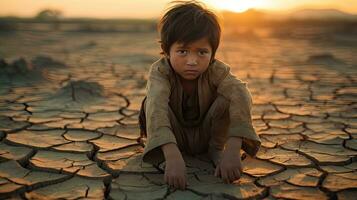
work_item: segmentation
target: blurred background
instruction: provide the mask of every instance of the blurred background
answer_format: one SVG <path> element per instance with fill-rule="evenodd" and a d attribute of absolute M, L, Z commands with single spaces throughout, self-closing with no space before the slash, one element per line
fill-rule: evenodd
<path fill-rule="evenodd" d="M 145 94 L 144 90 L 149 66 L 160 57 L 159 38 L 156 27 L 158 19 L 170 5 L 169 0 L 135 0 L 131 1 L 111 0 L 34 0 L 1 0 L 0 5 L 0 94 L 16 93 L 16 89 L 31 94 L 40 91 L 40 96 L 64 87 L 72 81 L 84 81 L 98 83 L 108 94 L 118 93 L 140 98 Z M 317 84 L 316 89 L 323 93 L 322 104 L 336 99 L 333 94 L 336 89 L 331 86 L 340 83 L 343 87 L 355 83 L 357 59 L 357 0 L 248 0 L 204 0 L 204 4 L 218 15 L 223 28 L 222 42 L 216 57 L 232 65 L 232 71 L 241 79 L 250 83 L 256 103 L 267 103 L 287 97 L 286 86 L 290 85 L 293 89 L 299 89 L 303 85 L 305 90 Z M 268 89 L 273 89 L 268 83 L 278 83 L 280 77 L 282 84 L 280 90 L 267 95 L 261 92 Z M 301 91 L 299 95 L 290 97 L 298 101 L 312 95 L 307 91 Z M 348 102 L 354 102 L 352 97 L 347 97 Z M 292 84 L 285 84 L 288 80 Z M 307 80 L 301 78 L 302 74 Z"/>
<path fill-rule="evenodd" d="M 29 87 L 28 83 L 33 83 L 30 88 L 61 88 L 70 81 L 84 80 L 99 83 L 109 91 L 116 92 L 120 87 L 126 91 L 131 88 L 136 88 L 138 93 L 143 94 L 147 71 L 151 63 L 160 57 L 159 36 L 156 29 L 158 19 L 170 5 L 168 0 L 134 0 L 130 1 L 112 0 L 1 0 L 0 5 L 0 57 L 1 61 L 0 78 L 2 93 L 6 93 L 19 86 Z M 261 80 L 271 80 L 273 75 L 297 73 L 289 69 L 299 70 L 307 74 L 334 74 L 338 77 L 346 76 L 354 80 L 357 62 L 357 0 L 351 0 L 242 0 L 203 0 L 204 4 L 218 15 L 223 27 L 222 41 L 217 57 L 232 65 L 232 71 L 253 86 Z M 327 78 L 334 84 L 338 79 Z M 49 81 L 44 84 L 37 84 L 38 81 Z"/>
<path fill-rule="evenodd" d="M 156 25 L 159 18 L 169 6 L 169 0 L 135 0 L 131 1 L 113 0 L 89 0 L 84 2 L 79 0 L 1 0 L 0 5 L 0 57 L 11 60 L 20 57 L 32 57 L 36 54 L 51 54 L 51 56 L 61 56 L 61 61 L 68 60 L 76 52 L 92 49 L 96 56 L 92 58 L 99 62 L 107 62 L 108 58 L 101 54 L 103 47 L 106 55 L 111 53 L 115 54 L 115 49 L 120 49 L 120 42 L 128 43 L 125 47 L 131 56 L 130 44 L 137 48 L 137 44 L 143 45 L 140 49 L 141 54 L 153 49 L 152 55 L 157 55 L 158 51 L 157 46 L 158 35 L 156 31 Z M 272 44 L 259 39 L 279 39 L 278 45 L 282 48 L 287 44 L 290 52 L 294 52 L 293 58 L 300 58 L 299 50 L 307 51 L 311 48 L 290 48 L 289 41 L 294 41 L 292 47 L 308 40 L 309 44 L 330 45 L 334 48 L 353 48 L 357 42 L 357 0 L 298 0 L 205 0 L 201 1 L 217 13 L 224 28 L 223 44 L 228 39 L 233 37 L 243 45 L 247 43 L 254 45 L 258 40 L 260 45 L 254 48 L 261 49 Z M 338 56 L 336 52 L 331 52 L 327 49 L 320 54 L 327 56 Z M 279 55 L 275 55 L 268 58 L 278 59 Z M 346 62 L 350 62 L 352 58 L 347 58 Z M 348 51 L 341 58 L 349 55 Z M 284 48 L 283 52 L 288 53 Z"/>
<path fill-rule="evenodd" d="M 156 23 L 169 5 L 170 0 L 135 0 L 131 1 L 113 0 L 89 0 L 85 2 L 78 0 L 1 0 L 0 5 L 0 26 L 2 47 L 0 51 L 0 57 L 27 56 L 26 49 L 38 47 L 33 53 L 50 53 L 44 49 L 40 48 L 39 44 L 28 44 L 28 42 L 40 42 L 48 48 L 57 39 L 61 38 L 60 35 L 67 37 L 66 41 L 79 35 L 85 35 L 94 39 L 88 39 L 87 48 L 96 46 L 101 38 L 109 38 L 113 40 L 117 40 L 124 37 L 112 37 L 116 34 L 131 33 L 128 35 L 138 34 L 133 40 L 143 39 L 148 42 L 157 40 Z M 340 1 L 336 0 L 302 0 L 298 1 L 288 0 L 203 0 L 205 4 L 219 15 L 221 22 L 224 27 L 224 35 L 249 40 L 266 37 L 292 40 L 297 39 L 303 39 L 315 42 L 325 42 L 331 44 L 351 46 L 356 43 L 357 21 L 357 0 Z M 71 51 L 71 47 L 63 46 L 62 51 Z M 146 39 L 139 34 L 148 34 Z"/>

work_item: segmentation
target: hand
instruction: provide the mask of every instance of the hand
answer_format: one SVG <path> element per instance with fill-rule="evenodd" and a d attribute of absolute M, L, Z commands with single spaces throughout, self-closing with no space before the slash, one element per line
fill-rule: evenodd
<path fill-rule="evenodd" d="M 169 186 L 174 188 L 183 190 L 185 189 L 187 184 L 186 179 L 186 168 L 185 163 L 180 152 L 177 147 L 176 144 L 170 143 L 162 146 L 162 149 L 164 153 L 166 162 L 164 180 Z"/>
<path fill-rule="evenodd" d="M 227 143 L 225 151 L 224 151 L 220 162 L 217 166 L 215 172 L 215 176 L 218 177 L 222 178 L 225 183 L 230 183 L 234 181 L 239 179 L 241 176 L 242 168 L 240 152 L 241 143 L 241 139 L 239 138 L 230 138 Z"/>
<path fill-rule="evenodd" d="M 164 181 L 171 187 L 178 189 L 184 190 L 186 187 L 186 168 L 184 160 L 183 160 L 181 156 L 181 159 L 171 159 L 166 161 L 165 173 L 164 177 Z"/>

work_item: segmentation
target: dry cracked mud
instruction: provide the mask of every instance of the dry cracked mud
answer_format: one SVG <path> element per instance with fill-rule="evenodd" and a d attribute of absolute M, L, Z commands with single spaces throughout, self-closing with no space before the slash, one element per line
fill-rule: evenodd
<path fill-rule="evenodd" d="M 163 181 L 163 169 L 141 162 L 142 145 L 138 144 L 139 130 L 137 121 L 141 102 L 145 94 L 146 73 L 151 63 L 157 59 L 159 50 L 153 33 L 72 33 L 58 32 L 47 34 L 40 32 L 21 32 L 13 36 L 1 32 L 0 65 L 0 198 L 5 199 L 224 199 L 351 199 L 357 195 L 357 58 L 350 52 L 356 52 L 357 46 L 341 46 L 298 39 L 283 39 L 268 37 L 244 39 L 228 36 L 224 38 L 218 57 L 232 66 L 232 73 L 247 82 L 253 96 L 253 124 L 262 140 L 262 146 L 255 158 L 247 157 L 243 160 L 244 169 L 241 179 L 228 185 L 213 176 L 214 166 L 203 157 L 185 157 L 188 175 L 188 188 L 184 191 L 170 189 Z"/>

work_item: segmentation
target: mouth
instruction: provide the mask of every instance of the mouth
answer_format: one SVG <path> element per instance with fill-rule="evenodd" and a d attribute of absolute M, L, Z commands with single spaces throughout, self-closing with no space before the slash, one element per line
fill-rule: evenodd
<path fill-rule="evenodd" d="M 183 72 L 190 74 L 196 74 L 199 72 L 196 70 L 186 70 Z"/>

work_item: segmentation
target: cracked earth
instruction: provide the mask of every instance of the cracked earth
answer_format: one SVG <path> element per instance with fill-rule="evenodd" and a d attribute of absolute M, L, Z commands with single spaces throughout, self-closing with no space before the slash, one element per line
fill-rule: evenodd
<path fill-rule="evenodd" d="M 256 157 L 243 156 L 243 177 L 232 184 L 225 184 L 213 176 L 214 168 L 204 155 L 196 157 L 185 157 L 188 176 L 188 188 L 184 191 L 170 189 L 163 181 L 163 166 L 156 167 L 140 162 L 143 147 L 139 144 L 138 112 L 144 95 L 148 68 L 160 56 L 155 33 L 103 33 L 35 32 L 18 31 L 15 35 L 6 32 L 0 33 L 0 64 L 0 198 L 5 199 L 224 199 L 352 199 L 357 195 L 357 59 L 354 55 L 357 49 L 357 42 L 353 40 L 347 44 L 336 45 L 338 39 L 327 41 L 314 38 L 281 38 L 270 36 L 235 37 L 228 35 L 224 38 L 217 57 L 232 66 L 232 72 L 247 83 L 253 97 L 254 105 L 252 113 L 254 126 L 262 141 L 262 146 Z"/>

